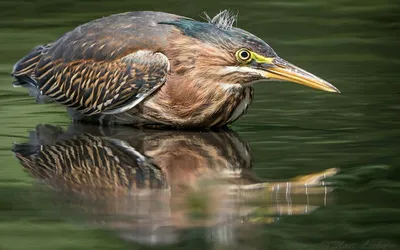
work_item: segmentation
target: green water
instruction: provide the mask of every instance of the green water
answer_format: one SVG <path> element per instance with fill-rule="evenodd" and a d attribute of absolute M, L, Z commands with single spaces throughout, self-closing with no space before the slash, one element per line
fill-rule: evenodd
<path fill-rule="evenodd" d="M 398 1 L 314 0 L 258 1 L 254 0 L 242 1 L 164 1 L 61 1 L 23 1 L 15 0 L 0 2 L 0 235 L 0 249 L 247 249 L 399 249 L 398 240 L 400 236 L 400 211 L 397 200 L 400 194 L 400 114 L 399 60 L 400 5 Z M 278 204 L 266 199 L 246 206 L 260 209 L 248 216 L 250 220 L 237 228 L 234 240 L 226 244 L 214 241 L 207 236 L 208 226 L 204 224 L 177 229 L 178 237 L 172 244 L 150 246 L 122 236 L 115 227 L 96 225 L 90 212 L 82 213 L 82 209 L 70 208 L 71 202 L 85 208 L 86 203 L 72 194 L 68 200 L 48 185 L 39 185 L 37 180 L 26 172 L 11 151 L 14 143 L 28 142 L 29 131 L 34 131 L 38 123 L 67 128 L 71 122 L 64 109 L 56 104 L 36 105 L 23 89 L 12 88 L 10 74 L 13 64 L 33 47 L 53 40 L 78 25 L 93 19 L 115 13 L 138 10 L 157 10 L 198 18 L 206 10 L 210 15 L 227 8 L 239 11 L 238 26 L 257 35 L 269 43 L 281 57 L 329 81 L 342 91 L 341 95 L 317 91 L 291 83 L 261 82 L 255 86 L 255 99 L 247 114 L 231 127 L 242 142 L 250 147 L 252 174 L 258 178 L 272 181 L 289 180 L 296 176 L 313 174 L 333 168 L 341 170 L 328 181 L 336 188 L 316 198 L 314 210 L 307 213 L 266 213 L 266 207 L 277 209 Z M 195 212 L 209 202 L 197 191 L 190 196 L 188 203 Z M 133 144 L 143 140 L 126 135 L 124 139 Z M 222 139 L 223 144 L 211 144 L 218 148 L 231 147 Z M 297 201 L 305 207 L 309 201 Z M 208 146 L 205 141 L 196 146 Z M 179 135 L 171 134 L 171 139 Z"/>

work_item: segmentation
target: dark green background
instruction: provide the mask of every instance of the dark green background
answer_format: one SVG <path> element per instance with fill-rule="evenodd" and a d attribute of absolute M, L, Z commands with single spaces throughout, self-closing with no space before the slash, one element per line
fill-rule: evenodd
<path fill-rule="evenodd" d="M 255 34 L 269 43 L 281 57 L 329 81 L 342 91 L 341 95 L 317 91 L 290 83 L 262 82 L 257 84 L 255 100 L 246 115 L 232 126 L 251 147 L 255 162 L 254 169 L 258 176 L 270 179 L 282 179 L 335 167 L 342 170 L 334 179 L 338 187 L 334 192 L 335 203 L 308 216 L 286 217 L 277 223 L 259 229 L 257 234 L 243 243 L 253 249 L 343 249 L 346 245 L 328 243 L 335 242 L 355 243 L 359 249 L 368 240 L 383 241 L 394 249 L 400 234 L 400 221 L 398 204 L 400 183 L 399 173 L 400 155 L 400 83 L 399 60 L 400 6 L 399 1 L 349 0 L 287 0 L 283 1 L 253 0 L 192 1 L 184 0 L 71 1 L 53 0 L 23 1 L 0 1 L 0 245 L 0 249 L 141 249 L 141 247 L 121 241 L 111 232 L 86 228 L 78 223 L 69 221 L 57 214 L 46 195 L 34 190 L 31 179 L 21 168 L 10 151 L 13 142 L 25 142 L 30 130 L 40 123 L 68 126 L 69 119 L 64 109 L 56 105 L 36 105 L 24 90 L 12 88 L 9 74 L 13 64 L 35 46 L 51 41 L 78 25 L 97 18 L 120 12 L 140 10 L 155 10 L 174 13 L 198 19 L 204 10 L 213 15 L 225 8 L 239 11 L 238 26 Z M 197 233 L 193 232 L 176 247 L 182 249 L 200 249 L 208 247 Z M 370 245 L 369 249 L 383 249 L 375 245 Z"/>

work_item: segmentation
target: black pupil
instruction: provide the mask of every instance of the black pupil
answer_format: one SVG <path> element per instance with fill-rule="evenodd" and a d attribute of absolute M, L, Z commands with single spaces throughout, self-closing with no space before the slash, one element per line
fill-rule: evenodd
<path fill-rule="evenodd" d="M 244 59 L 248 59 L 249 55 L 249 53 L 245 51 L 242 51 L 240 54 L 240 56 Z"/>

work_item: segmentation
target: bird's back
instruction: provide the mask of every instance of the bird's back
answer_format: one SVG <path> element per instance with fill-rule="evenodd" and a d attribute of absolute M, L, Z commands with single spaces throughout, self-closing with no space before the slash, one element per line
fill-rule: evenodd
<path fill-rule="evenodd" d="M 171 27 L 159 24 L 162 22 L 166 22 L 184 18 L 184 17 L 166 13 L 145 11 L 141 12 L 131 12 L 113 15 L 92 21 L 82 25 L 67 33 L 57 40 L 47 54 L 54 60 L 62 60 L 65 62 L 80 60 L 112 60 L 137 50 L 146 49 L 156 51 L 164 47 L 168 36 L 171 31 Z"/>

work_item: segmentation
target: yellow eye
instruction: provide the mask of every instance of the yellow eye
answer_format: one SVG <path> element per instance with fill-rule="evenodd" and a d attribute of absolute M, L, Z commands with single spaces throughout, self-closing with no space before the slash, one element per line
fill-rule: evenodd
<path fill-rule="evenodd" d="M 236 52 L 236 58 L 241 62 L 248 63 L 251 59 L 251 52 L 246 49 L 241 49 Z"/>

